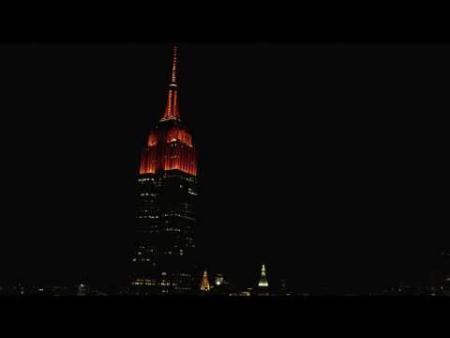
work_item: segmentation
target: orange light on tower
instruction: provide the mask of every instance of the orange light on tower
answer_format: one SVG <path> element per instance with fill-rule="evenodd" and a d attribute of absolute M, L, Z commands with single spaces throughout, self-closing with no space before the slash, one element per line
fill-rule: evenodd
<path fill-rule="evenodd" d="M 132 287 L 138 294 L 145 293 L 184 293 L 191 289 L 193 284 L 194 261 L 192 255 L 196 250 L 195 239 L 198 182 L 196 178 L 197 172 L 197 156 L 190 132 L 181 121 L 178 104 L 177 65 L 177 50 L 175 46 L 173 53 L 170 82 L 168 90 L 166 106 L 161 118 L 148 135 L 147 141 L 141 155 L 137 191 L 137 212 L 136 217 L 137 233 L 132 262 L 133 262 Z M 168 234 L 167 240 L 161 241 L 159 235 Z M 172 236 L 174 231 L 179 232 L 178 236 Z M 142 283 L 147 280 L 152 284 Z"/>
<path fill-rule="evenodd" d="M 153 130 L 149 135 L 147 145 L 142 154 L 139 174 L 144 174 L 155 173 L 159 170 L 179 170 L 190 175 L 196 176 L 197 172 L 197 166 L 196 153 L 192 141 L 192 136 L 181 123 L 180 115 L 178 105 L 177 63 L 177 47 L 175 46 L 173 50 L 173 54 L 171 74 L 166 106 L 165 110 L 157 129 Z"/>

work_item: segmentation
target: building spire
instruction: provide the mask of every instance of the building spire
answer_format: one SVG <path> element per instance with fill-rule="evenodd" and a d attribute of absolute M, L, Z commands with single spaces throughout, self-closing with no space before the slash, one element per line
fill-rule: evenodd
<path fill-rule="evenodd" d="M 266 275 L 266 271 L 265 266 L 266 265 L 262 264 L 261 271 L 260 279 L 258 285 L 258 287 L 263 288 L 268 288 L 269 286 L 268 281 Z"/>
<path fill-rule="evenodd" d="M 172 63 L 171 78 L 171 86 L 173 85 L 177 86 L 177 52 L 178 48 L 175 44 L 173 47 Z"/>
<path fill-rule="evenodd" d="M 171 75 L 168 94 L 167 102 L 165 111 L 161 121 L 170 120 L 180 120 L 180 114 L 178 108 L 178 97 L 177 99 L 178 93 L 177 73 L 178 59 L 178 47 L 174 44 L 172 51 L 172 60 Z"/>

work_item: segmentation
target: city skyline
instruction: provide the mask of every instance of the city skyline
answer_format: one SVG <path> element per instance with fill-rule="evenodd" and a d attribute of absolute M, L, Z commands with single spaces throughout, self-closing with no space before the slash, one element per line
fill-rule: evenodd
<path fill-rule="evenodd" d="M 427 192 L 428 185 L 439 184 L 431 174 L 443 170 L 442 156 L 445 152 L 443 126 L 429 110 L 440 111 L 447 106 L 444 77 L 450 72 L 445 60 L 449 53 L 448 46 L 389 46 L 372 45 L 180 44 L 181 110 L 197 141 L 199 157 L 201 244 L 202 265 L 206 270 L 219 272 L 243 287 L 257 284 L 262 263 L 270 270 L 269 284 L 287 280 L 290 286 L 313 293 L 327 287 L 330 293 L 363 292 L 382 289 L 403 281 L 412 282 L 426 279 L 435 255 L 448 245 L 448 229 L 434 218 L 440 202 Z M 45 248 L 26 238 L 23 251 L 7 246 L 11 264 L 8 275 L 13 279 L 80 280 L 87 278 L 98 284 L 123 284 L 131 253 L 134 185 L 133 178 L 138 167 L 139 151 L 149 130 L 163 113 L 170 44 L 143 45 L 130 44 L 108 46 L 18 46 L 4 51 L 4 62 L 16 65 L 5 72 L 11 84 L 21 79 L 20 88 L 30 100 L 4 106 L 29 119 L 21 135 L 32 136 L 41 152 L 27 151 L 27 161 L 43 160 L 60 169 L 50 172 L 37 167 L 34 174 L 41 179 L 30 182 L 33 192 L 48 188 L 52 195 L 30 206 L 30 221 L 32 214 L 49 221 L 41 230 L 29 229 Z M 44 127 L 56 118 L 60 128 Z M 28 177 L 26 166 L 18 168 L 21 176 Z M 34 122 L 43 128 L 45 135 L 32 128 Z M 26 140 L 21 138 L 15 142 L 25 148 Z M 22 112 L 40 111 L 40 117 Z M 64 195 L 67 205 L 56 197 Z M 51 212 L 42 206 L 51 204 Z M 65 182 L 64 189 L 55 182 Z"/>

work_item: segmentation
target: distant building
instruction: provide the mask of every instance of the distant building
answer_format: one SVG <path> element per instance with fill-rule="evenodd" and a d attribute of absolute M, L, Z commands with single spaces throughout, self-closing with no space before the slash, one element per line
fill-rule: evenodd
<path fill-rule="evenodd" d="M 77 294 L 77 296 L 87 296 L 89 293 L 89 289 L 87 285 L 83 283 L 80 283 L 78 287 Z"/>
<path fill-rule="evenodd" d="M 280 288 L 278 294 L 279 295 L 284 296 L 288 296 L 292 295 L 292 292 L 288 289 L 287 285 L 286 280 L 281 280 L 280 283 Z"/>
<path fill-rule="evenodd" d="M 229 293 L 229 296 L 236 297 L 245 297 L 252 296 L 253 294 L 253 290 L 252 288 L 248 288 L 248 289 L 241 291 L 233 291 Z"/>
<path fill-rule="evenodd" d="M 212 286 L 211 287 L 211 293 L 215 295 L 222 295 L 220 296 L 230 295 L 231 293 L 235 293 L 229 282 L 221 273 L 218 273 L 214 275 L 214 282 Z"/>
<path fill-rule="evenodd" d="M 224 280 L 224 276 L 223 278 L 222 274 L 218 274 L 215 276 L 215 280 L 214 283 L 215 287 L 219 287 L 223 285 L 225 281 Z"/>
<path fill-rule="evenodd" d="M 450 296 L 450 273 L 448 273 L 442 284 L 442 291 L 443 295 L 448 296 Z"/>
<path fill-rule="evenodd" d="M 203 274 L 202 279 L 200 285 L 200 291 L 205 292 L 209 292 L 211 288 L 209 282 L 207 271 L 205 270 Z"/>
<path fill-rule="evenodd" d="M 262 296 L 270 295 L 269 284 L 266 273 L 266 269 L 264 264 L 262 264 L 259 281 L 256 288 L 254 289 L 252 293 L 253 295 Z"/>

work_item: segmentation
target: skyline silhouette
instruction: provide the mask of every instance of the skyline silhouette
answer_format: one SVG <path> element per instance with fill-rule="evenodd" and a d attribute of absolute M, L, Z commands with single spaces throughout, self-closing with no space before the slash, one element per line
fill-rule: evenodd
<path fill-rule="evenodd" d="M 189 125 L 199 153 L 199 194 L 200 202 L 199 249 L 203 268 L 223 274 L 240 286 L 256 284 L 261 264 L 267 265 L 269 282 L 284 279 L 293 287 L 313 293 L 324 287 L 337 294 L 378 290 L 403 282 L 427 282 L 439 250 L 450 247 L 448 226 L 440 220 L 445 202 L 438 196 L 445 184 L 447 134 L 443 118 L 448 111 L 449 45 L 393 44 L 200 44 L 180 43 L 180 107 L 184 120 Z M 2 85 L 5 94 L 1 106 L 14 133 L 5 140 L 7 161 L 5 181 L 14 176 L 14 184 L 7 187 L 9 221 L 5 223 L 1 257 L 5 281 L 26 280 L 33 282 L 65 283 L 87 279 L 100 285 L 123 284 L 129 271 L 135 206 L 135 179 L 138 171 L 140 150 L 150 129 L 162 115 L 166 101 L 167 74 L 170 69 L 170 44 L 129 44 L 45 44 L 1 45 Z"/>

